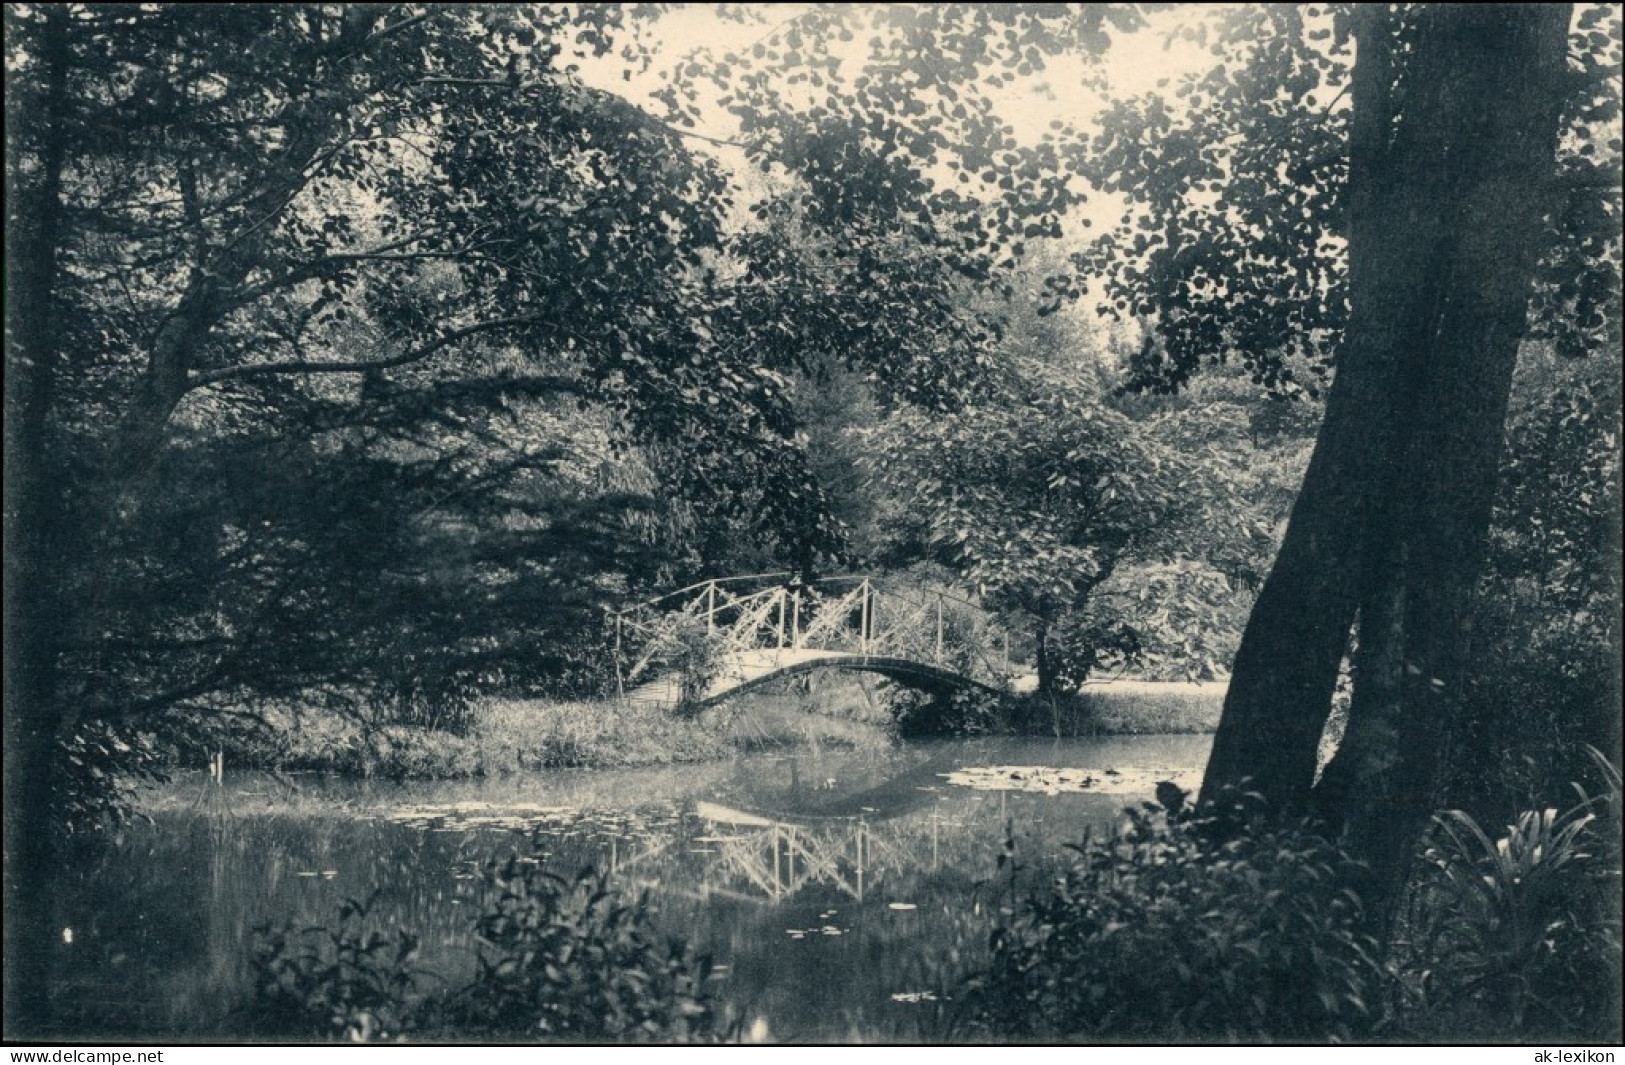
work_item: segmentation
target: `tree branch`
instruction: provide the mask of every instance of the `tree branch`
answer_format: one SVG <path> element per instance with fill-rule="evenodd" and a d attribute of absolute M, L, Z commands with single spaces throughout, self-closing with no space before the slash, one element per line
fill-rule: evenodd
<path fill-rule="evenodd" d="M 421 360 L 449 345 L 473 335 L 503 329 L 546 324 L 542 318 L 515 317 L 490 320 L 463 327 L 394 356 L 385 359 L 337 361 L 299 360 L 285 362 L 248 364 L 197 373 L 187 382 L 187 391 L 234 379 L 289 373 L 359 373 L 401 366 Z"/>
<path fill-rule="evenodd" d="M 437 7 L 382 28 L 370 35 L 360 46 L 360 50 L 364 51 L 377 42 L 395 33 L 399 32 L 438 14 L 442 10 Z"/>
<path fill-rule="evenodd" d="M 496 88 L 511 89 L 519 87 L 519 83 L 505 78 L 497 79 L 488 79 L 445 77 L 425 77 L 410 83 L 414 86 L 434 85 Z"/>
<path fill-rule="evenodd" d="M 410 261 L 453 258 L 469 253 L 464 250 L 448 252 L 434 252 L 393 254 L 406 247 L 444 234 L 446 230 L 442 227 L 409 236 L 365 251 L 333 253 L 293 265 L 278 275 L 236 293 L 237 305 L 246 305 L 271 293 L 317 278 L 330 271 L 346 264 L 373 261 Z"/>

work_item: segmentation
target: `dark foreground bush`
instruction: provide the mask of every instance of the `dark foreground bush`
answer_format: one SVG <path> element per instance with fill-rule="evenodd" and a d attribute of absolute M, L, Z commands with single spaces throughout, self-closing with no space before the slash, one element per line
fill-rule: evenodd
<path fill-rule="evenodd" d="M 707 988 L 711 961 L 655 933 L 646 895 L 624 896 L 610 886 L 605 875 L 589 869 L 568 880 L 546 871 L 536 859 L 516 857 L 488 864 L 484 872 L 485 903 L 476 930 L 483 945 L 472 981 L 454 989 L 417 964 L 417 940 L 403 931 L 390 935 L 368 928 L 366 905 L 347 901 L 333 929 L 261 930 L 255 953 L 256 1018 L 267 1037 L 375 1042 L 488 1039 L 492 1040 L 697 1042 L 716 1039 L 720 1025 Z"/>
<path fill-rule="evenodd" d="M 534 861 L 514 858 L 488 869 L 487 882 L 493 895 L 478 925 L 480 939 L 492 948 L 491 956 L 481 955 L 478 974 L 461 996 L 456 1009 L 458 1030 L 513 1038 L 645 1040 L 688 1042 L 709 1038 L 715 1027 L 715 1013 L 706 987 L 712 965 L 707 957 L 696 957 L 679 942 L 658 937 L 651 928 L 647 892 L 627 897 L 611 889 L 603 875 L 588 870 L 569 882 L 550 873 Z"/>
<path fill-rule="evenodd" d="M 368 927 L 366 904 L 348 899 L 341 907 L 334 927 L 301 930 L 259 928 L 252 961 L 255 987 L 254 1020 L 262 1036 L 301 1039 L 341 1039 L 354 1042 L 389 1042 L 401 1039 L 418 1029 L 430 1011 L 432 975 L 416 966 L 417 938 L 403 931 L 391 937 Z"/>
<path fill-rule="evenodd" d="M 1575 785 L 1579 799 L 1561 810 L 1555 806 L 1524 811 L 1499 833 L 1488 832 L 1466 812 L 1450 811 L 1437 816 L 1426 843 L 1424 869 L 1412 887 L 1395 946 L 1393 965 L 1407 993 L 1401 1004 L 1401 1024 L 1418 1038 L 1473 1036 L 1489 1040 L 1539 1039 L 1614 1042 L 1620 1038 L 1621 943 L 1620 882 L 1621 790 L 1619 770 L 1593 749 L 1594 781 Z"/>
<path fill-rule="evenodd" d="M 1360 900 L 1339 888 L 1350 861 L 1337 847 L 1302 831 L 1261 828 L 1225 843 L 1211 841 L 1203 827 L 1147 803 L 1104 838 L 1084 839 L 1067 870 L 1017 905 L 992 937 L 990 966 L 964 989 L 972 1034 L 996 1038 L 1105 1040 L 1345 1041 L 1369 1028 L 1381 976 L 1372 941 L 1362 933 Z"/>
<path fill-rule="evenodd" d="M 1574 786 L 1578 801 L 1526 810 L 1497 834 L 1458 810 L 1439 814 L 1427 838 L 1384 957 L 1365 933 L 1358 897 L 1341 888 L 1356 867 L 1339 847 L 1302 830 L 1259 826 L 1222 844 L 1201 824 L 1147 803 L 1107 836 L 1077 845 L 1068 869 L 1025 899 L 1014 897 L 992 939 L 990 963 L 962 989 L 971 1034 L 996 1039 L 1338 1041 L 1352 1039 L 1615 1042 L 1621 1034 L 1621 786 L 1619 769 L 1593 749 L 1591 780 Z"/>

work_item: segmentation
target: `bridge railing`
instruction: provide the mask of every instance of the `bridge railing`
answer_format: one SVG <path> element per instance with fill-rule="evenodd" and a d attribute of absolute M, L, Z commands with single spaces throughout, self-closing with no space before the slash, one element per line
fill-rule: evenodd
<path fill-rule="evenodd" d="M 623 691 L 672 665 L 695 640 L 703 640 L 711 655 L 739 671 L 746 660 L 759 669 L 763 653 L 789 652 L 803 659 L 812 651 L 902 659 L 931 665 L 992 686 L 1002 686 L 1012 673 L 1008 634 L 973 600 L 942 589 L 902 588 L 859 574 L 802 582 L 785 573 L 767 573 L 703 581 L 636 605 L 613 616 L 619 682 Z"/>

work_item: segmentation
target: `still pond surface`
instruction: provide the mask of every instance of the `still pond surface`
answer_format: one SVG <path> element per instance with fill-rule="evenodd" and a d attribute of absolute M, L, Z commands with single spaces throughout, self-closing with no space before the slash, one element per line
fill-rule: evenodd
<path fill-rule="evenodd" d="M 745 754 L 718 763 L 635 770 L 569 770 L 490 780 L 407 782 L 229 774 L 223 789 L 200 774 L 179 779 L 145 799 L 151 823 L 130 827 L 119 845 L 63 876 L 59 892 L 58 1018 L 76 1038 L 220 1039 L 252 1030 L 250 958 L 256 927 L 332 925 L 343 899 L 373 899 L 368 920 L 382 930 L 406 929 L 422 937 L 421 964 L 456 982 L 473 970 L 482 863 L 529 849 L 535 831 L 550 868 L 568 875 L 589 864 L 610 869 L 629 888 L 648 888 L 663 927 L 713 954 L 720 1002 L 759 1036 L 787 1040 L 929 1039 L 942 1018 L 941 983 L 984 950 L 992 914 L 1008 899 L 1008 883 L 996 868 L 1010 826 L 1020 861 L 1035 869 L 1168 779 L 1194 789 L 1212 738 L 1208 736 L 1145 736 L 1058 740 L 1011 738 L 926 741 L 863 749 L 803 748 Z"/>

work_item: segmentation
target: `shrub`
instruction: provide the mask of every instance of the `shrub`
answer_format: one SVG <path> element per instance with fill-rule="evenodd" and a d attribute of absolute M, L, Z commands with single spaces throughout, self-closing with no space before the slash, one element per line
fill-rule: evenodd
<path fill-rule="evenodd" d="M 125 823 L 132 816 L 134 788 L 144 784 L 160 783 L 167 779 L 153 735 L 104 721 L 88 721 L 75 730 L 73 735 L 59 744 L 58 760 L 52 786 L 58 819 L 50 828 L 65 842 L 78 842 Z"/>
<path fill-rule="evenodd" d="M 485 903 L 475 928 L 486 949 L 478 956 L 476 976 L 465 986 L 451 991 L 416 964 L 417 939 L 402 931 L 391 936 L 367 927 L 367 904 L 346 901 L 334 929 L 259 929 L 253 959 L 258 1019 L 265 1035 L 370 1042 L 396 1041 L 405 1037 L 688 1042 L 713 1039 L 719 1026 L 708 988 L 710 960 L 656 934 L 646 892 L 629 898 L 613 890 L 605 875 L 589 869 L 568 880 L 544 870 L 538 858 L 516 856 L 485 866 Z"/>
<path fill-rule="evenodd" d="M 1147 803 L 1104 837 L 1073 847 L 1074 859 L 1044 889 L 1017 903 L 991 937 L 991 964 L 966 987 L 970 1024 L 988 1035 L 1043 1039 L 1343 1040 L 1367 1029 L 1380 976 L 1372 941 L 1362 933 L 1360 900 L 1340 887 L 1351 862 L 1336 846 L 1304 831 L 1259 826 L 1222 843 L 1204 825 Z"/>
<path fill-rule="evenodd" d="M 1032 699 L 990 693 L 980 689 L 962 688 L 939 692 L 926 692 L 894 684 L 887 692 L 886 700 L 899 734 L 905 736 L 938 735 L 974 736 L 1006 731 L 1023 720 L 1024 705 Z"/>
<path fill-rule="evenodd" d="M 1410 894 L 1399 966 L 1414 994 L 1410 1022 L 1427 1027 L 1444 1023 L 1481 1032 L 1547 1038 L 1617 1039 L 1621 935 L 1619 905 L 1620 776 L 1609 762 L 1593 750 L 1604 788 L 1594 796 L 1579 788 L 1579 801 L 1562 811 L 1552 807 L 1523 812 L 1494 839 L 1469 814 L 1454 810 L 1436 816 L 1426 847 L 1425 873 Z"/>
<path fill-rule="evenodd" d="M 1621 565 L 1620 560 L 1620 362 L 1611 358 L 1566 359 L 1537 343 L 1521 351 L 1493 524 L 1474 616 L 1475 682 L 1463 702 L 1462 741 L 1452 756 L 1449 801 L 1483 824 L 1500 825 L 1530 805 L 1530 796 L 1553 795 L 1590 768 L 1587 745 L 1616 754 L 1620 748 Z"/>
<path fill-rule="evenodd" d="M 297 932 L 260 927 L 253 956 L 258 1022 L 271 1034 L 288 1037 L 337 1038 L 355 1042 L 385 1042 L 398 1040 L 421 1023 L 426 1003 L 424 984 L 427 974 L 415 967 L 417 939 L 403 931 L 392 937 L 366 927 L 368 904 L 346 899 L 334 929 L 312 928 Z"/>
<path fill-rule="evenodd" d="M 478 923 L 479 937 L 494 953 L 481 956 L 477 975 L 462 997 L 461 1029 L 517 1038 L 691 1041 L 710 1037 L 716 1018 L 706 987 L 711 968 L 709 958 L 695 956 L 679 943 L 657 937 L 652 928 L 646 891 L 628 900 L 612 890 L 604 874 L 587 869 L 572 880 L 561 879 L 530 859 L 514 858 L 487 867 L 486 884 L 493 896 Z"/>

